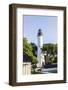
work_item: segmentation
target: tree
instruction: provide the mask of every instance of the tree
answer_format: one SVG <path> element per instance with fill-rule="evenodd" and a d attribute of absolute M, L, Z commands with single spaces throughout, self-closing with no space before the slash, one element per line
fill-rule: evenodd
<path fill-rule="evenodd" d="M 37 47 L 35 43 L 31 43 L 33 55 L 37 57 Z"/>
<path fill-rule="evenodd" d="M 42 50 L 44 52 L 46 51 L 47 52 L 47 57 L 49 57 L 49 59 L 52 63 L 57 63 L 57 44 L 51 44 L 51 43 L 45 44 L 43 46 Z M 48 61 L 47 59 L 46 61 Z M 48 55 L 49 55 L 49 56 Z"/>
<path fill-rule="evenodd" d="M 50 44 L 43 44 L 42 52 L 43 50 L 43 52 L 48 51 L 46 52 L 52 54 L 56 53 L 57 55 L 57 44 L 53 44 L 49 43 Z"/>
<path fill-rule="evenodd" d="M 35 63 L 37 63 L 37 59 L 33 54 L 31 44 L 29 43 L 28 42 L 27 38 L 23 38 L 23 53 L 27 54 L 31 59 L 32 61 L 30 62 Z"/>

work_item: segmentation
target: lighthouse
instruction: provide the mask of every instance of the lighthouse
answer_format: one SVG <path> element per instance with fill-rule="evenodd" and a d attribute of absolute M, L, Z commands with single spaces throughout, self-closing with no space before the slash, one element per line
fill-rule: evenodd
<path fill-rule="evenodd" d="M 39 67 L 39 68 L 43 66 L 45 59 L 44 61 L 44 56 L 42 52 L 43 42 L 43 34 L 41 29 L 39 29 L 37 35 L 38 44 L 37 47 L 38 47 L 37 54 L 37 61 L 38 59 L 37 67 Z"/>

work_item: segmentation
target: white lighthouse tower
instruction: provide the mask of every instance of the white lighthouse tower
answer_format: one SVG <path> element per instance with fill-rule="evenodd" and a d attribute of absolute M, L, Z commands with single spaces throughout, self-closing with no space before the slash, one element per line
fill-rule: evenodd
<path fill-rule="evenodd" d="M 41 29 L 39 29 L 38 32 L 37 36 L 38 40 L 38 45 L 37 56 L 38 64 L 37 62 L 37 67 L 42 67 L 44 63 L 45 59 L 44 61 L 44 56 L 42 52 L 43 42 L 43 34 Z"/>

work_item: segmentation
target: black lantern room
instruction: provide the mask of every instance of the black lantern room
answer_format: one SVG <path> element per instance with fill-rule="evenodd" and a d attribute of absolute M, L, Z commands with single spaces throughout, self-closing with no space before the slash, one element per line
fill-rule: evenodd
<path fill-rule="evenodd" d="M 38 31 L 38 36 L 44 35 L 42 33 L 42 30 L 40 28 Z"/>

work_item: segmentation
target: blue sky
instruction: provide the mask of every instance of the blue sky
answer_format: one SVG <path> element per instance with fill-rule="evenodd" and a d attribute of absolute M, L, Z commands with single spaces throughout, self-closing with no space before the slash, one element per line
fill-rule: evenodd
<path fill-rule="evenodd" d="M 30 43 L 31 42 L 32 42 L 36 44 L 37 46 L 37 37 L 38 29 L 41 29 L 43 33 L 44 43 L 57 43 L 57 17 L 55 16 L 29 16 L 31 15 L 27 16 L 29 15 L 25 15 L 23 16 L 24 20 L 24 37 L 26 37 Z"/>

